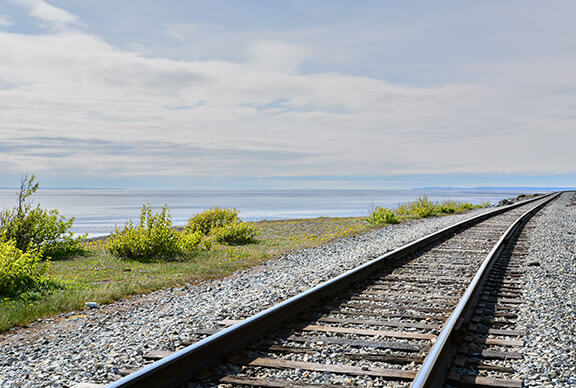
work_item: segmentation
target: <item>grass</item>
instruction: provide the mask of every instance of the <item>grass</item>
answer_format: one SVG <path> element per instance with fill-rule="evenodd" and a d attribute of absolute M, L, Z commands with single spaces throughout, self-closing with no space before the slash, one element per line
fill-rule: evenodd
<path fill-rule="evenodd" d="M 373 227 L 366 223 L 362 217 L 356 218 L 327 218 L 269 221 L 254 222 L 255 227 L 260 231 L 257 244 L 230 246 L 215 244 L 210 251 L 201 250 L 192 260 L 144 263 L 136 261 L 119 259 L 107 253 L 102 247 L 103 241 L 94 241 L 87 243 L 89 253 L 64 260 L 52 261 L 47 274 L 49 279 L 63 286 L 44 295 L 28 296 L 23 299 L 0 298 L 0 333 L 14 326 L 25 325 L 40 318 L 68 311 L 83 309 L 89 300 L 103 304 L 131 295 L 144 293 L 159 289 L 207 279 L 227 276 L 240 269 L 247 268 L 294 250 L 316 246 L 340 238 L 367 231 Z"/>
<path fill-rule="evenodd" d="M 263 221 L 252 223 L 259 230 L 258 243 L 233 246 L 214 244 L 210 251 L 202 250 L 192 259 L 181 261 L 155 262 L 141 262 L 116 258 L 103 250 L 103 240 L 87 242 L 88 253 L 70 258 L 51 262 L 47 275 L 50 281 L 59 286 L 44 294 L 27 296 L 14 299 L 0 298 L 0 333 L 13 327 L 25 325 L 40 318 L 64 312 L 83 309 L 88 301 L 103 304 L 131 295 L 144 293 L 159 289 L 212 278 L 225 277 L 238 270 L 250 267 L 292 251 L 321 245 L 333 240 L 361 233 L 384 225 L 377 226 L 369 224 L 366 217 L 334 218 L 327 218 Z M 459 206 L 455 203 L 444 203 L 446 210 L 439 211 L 437 205 L 419 198 L 415 205 L 404 204 L 395 211 L 400 221 L 429 216 L 430 207 L 435 208 L 434 216 L 463 212 L 480 206 Z"/>

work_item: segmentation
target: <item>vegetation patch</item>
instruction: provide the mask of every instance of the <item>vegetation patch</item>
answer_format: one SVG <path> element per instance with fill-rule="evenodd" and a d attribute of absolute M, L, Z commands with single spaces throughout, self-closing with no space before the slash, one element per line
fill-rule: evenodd
<path fill-rule="evenodd" d="M 68 287 L 69 282 L 64 279 L 60 280 L 52 279 L 48 275 L 51 257 L 60 258 L 73 256 L 80 257 L 89 251 L 82 244 L 83 236 L 75 237 L 71 231 L 74 219 L 67 220 L 59 214 L 57 210 L 45 210 L 38 205 L 33 208 L 28 199 L 39 189 L 34 175 L 23 178 L 19 189 L 17 207 L 0 211 L 0 331 L 9 328 L 16 323 L 25 322 L 35 319 L 38 315 L 30 312 L 36 303 L 41 304 L 55 292 L 60 292 Z M 21 311 L 14 315 L 15 310 Z"/>
<path fill-rule="evenodd" d="M 81 244 L 86 254 L 72 256 L 67 260 L 52 261 L 49 266 L 39 251 L 19 252 L 14 242 L 6 242 L 6 257 L 10 257 L 7 273 L 17 273 L 21 275 L 10 275 L 12 287 L 17 293 L 26 289 L 31 290 L 38 284 L 42 292 L 28 291 L 20 294 L 6 293 L 0 300 L 0 332 L 17 325 L 22 325 L 52 314 L 84 308 L 86 302 L 106 303 L 128 296 L 206 279 L 226 276 L 238 270 L 253 266 L 295 250 L 317 246 L 333 240 L 365 232 L 376 227 L 428 215 L 423 209 L 434 208 L 433 215 L 452 214 L 477 206 L 452 202 L 435 203 L 424 197 L 415 202 L 401 205 L 403 210 L 392 210 L 379 207 L 367 217 L 301 219 L 252 222 L 242 222 L 236 209 L 210 209 L 191 218 L 182 232 L 175 229 L 166 206 L 155 214 L 149 206 L 143 206 L 139 223 L 129 222 L 106 240 L 87 241 Z M 23 262 L 29 263 L 26 270 L 17 270 Z"/>
<path fill-rule="evenodd" d="M 432 217 L 465 212 L 471 210 L 490 206 L 490 202 L 484 202 L 479 205 L 475 205 L 469 202 L 464 202 L 448 200 L 438 202 L 429 200 L 427 196 L 421 196 L 417 200 L 400 204 L 394 211 L 377 207 L 369 216 L 368 219 L 377 224 L 390 223 L 394 223 L 399 220 L 408 219 L 414 219 Z M 393 222 L 387 222 L 383 221 L 386 215 Z M 380 219 L 382 222 L 375 222 Z M 388 214 L 393 212 L 393 215 Z"/>
<path fill-rule="evenodd" d="M 16 243 L 12 240 L 5 242 L 0 242 L 0 294 L 4 297 L 13 297 L 30 290 L 41 289 L 46 281 L 44 276 L 47 270 L 49 265 L 48 261 L 43 260 L 42 253 L 40 249 L 29 249 L 26 253 L 16 247 Z"/>
<path fill-rule="evenodd" d="M 214 232 L 214 230 L 231 224 L 240 223 L 241 221 L 238 215 L 238 209 L 223 209 L 216 207 L 197 214 L 189 219 L 185 229 L 192 232 L 199 232 L 206 236 Z"/>
<path fill-rule="evenodd" d="M 231 245 L 220 243 L 214 238 L 202 241 L 191 259 L 143 261 L 122 258 L 112 254 L 107 249 L 108 240 L 87 241 L 83 244 L 88 254 L 74 256 L 68 260 L 52 261 L 44 274 L 48 280 L 59 286 L 37 298 L 24 299 L 13 297 L 0 297 L 0 332 L 17 325 L 24 325 L 39 318 L 67 311 L 83 309 L 86 302 L 91 301 L 103 304 L 128 296 L 206 279 L 227 276 L 238 270 L 250 267 L 292 251 L 320 245 L 329 241 L 370 230 L 371 226 L 361 217 L 354 218 L 328 218 L 247 222 L 258 234 L 257 243 L 241 245 Z M 208 241 L 213 241 L 211 249 L 200 248 Z"/>
<path fill-rule="evenodd" d="M 67 220 L 55 209 L 51 210 L 42 209 L 38 204 L 35 208 L 29 203 L 30 198 L 37 190 L 39 186 L 33 174 L 22 179 L 18 193 L 18 199 L 16 207 L 9 209 L 5 209 L 0 212 L 0 241 L 5 242 L 12 241 L 15 247 L 24 252 L 31 250 L 36 250 L 46 258 L 60 258 L 82 253 L 83 249 L 81 243 L 85 236 L 74 236 L 71 230 L 75 218 Z"/>
<path fill-rule="evenodd" d="M 220 243 L 230 245 L 241 245 L 255 243 L 258 232 L 253 225 L 245 222 L 235 222 L 218 228 L 214 230 L 214 238 Z"/>
<path fill-rule="evenodd" d="M 399 220 L 395 213 L 391 210 L 387 208 L 380 207 L 376 207 L 367 218 L 367 222 L 371 224 L 377 225 L 388 224 L 395 224 L 399 222 Z"/>
<path fill-rule="evenodd" d="M 237 209 L 222 209 L 217 207 L 202 212 L 190 218 L 185 228 L 185 232 L 192 233 L 200 233 L 209 240 L 213 239 L 222 244 L 235 245 L 239 245 L 255 243 L 258 232 L 252 224 L 242 221 L 239 217 Z M 209 250 L 211 243 L 207 247 Z"/>
<path fill-rule="evenodd" d="M 189 258 L 195 255 L 197 249 L 202 239 L 202 234 L 197 231 L 190 231 L 180 232 L 176 231 L 172 223 L 167 207 L 163 207 L 158 213 L 154 214 L 150 206 L 143 205 L 139 222 L 135 225 L 130 219 L 122 230 L 117 228 L 105 245 L 105 249 L 111 254 L 117 257 L 145 262 L 168 260 L 179 258 Z"/>

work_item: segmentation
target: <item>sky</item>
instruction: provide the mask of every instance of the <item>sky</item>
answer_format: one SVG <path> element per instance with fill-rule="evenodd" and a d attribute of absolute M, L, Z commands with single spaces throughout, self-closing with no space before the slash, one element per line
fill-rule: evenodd
<path fill-rule="evenodd" d="M 15 186 L 23 174 L 35 174 L 42 185 L 58 187 L 221 188 L 401 188 L 419 186 L 576 186 L 576 3 L 572 0 L 416 0 L 412 1 L 352 0 L 187 0 L 0 0 L 0 186 Z"/>

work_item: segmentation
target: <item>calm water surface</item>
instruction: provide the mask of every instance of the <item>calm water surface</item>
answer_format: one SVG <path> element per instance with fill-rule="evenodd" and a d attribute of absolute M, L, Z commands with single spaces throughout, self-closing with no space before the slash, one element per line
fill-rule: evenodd
<path fill-rule="evenodd" d="M 237 208 L 242 218 L 251 221 L 267 219 L 287 219 L 292 218 L 366 216 L 374 206 L 394 207 L 403 202 L 411 201 L 422 195 L 426 195 L 433 200 L 451 199 L 471 202 L 477 204 L 483 201 L 495 202 L 501 199 L 510 197 L 526 191 L 509 189 L 473 190 L 334 190 L 236 191 L 180 191 L 60 189 L 44 189 L 40 188 L 33 198 L 34 202 L 48 209 L 57 208 L 63 216 L 76 217 L 73 231 L 77 233 L 87 233 L 91 236 L 105 235 L 113 231 L 115 226 L 123 226 L 128 219 L 138 219 L 142 204 L 151 204 L 155 210 L 167 204 L 175 225 L 184 225 L 189 217 L 205 209 L 216 206 Z M 15 190 L 0 189 L 0 207 L 14 207 L 16 199 Z"/>

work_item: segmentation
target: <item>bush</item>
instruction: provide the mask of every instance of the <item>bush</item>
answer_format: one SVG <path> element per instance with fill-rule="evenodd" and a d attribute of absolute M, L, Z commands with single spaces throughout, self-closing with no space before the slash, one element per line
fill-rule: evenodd
<path fill-rule="evenodd" d="M 43 261 L 41 249 L 35 248 L 31 248 L 26 253 L 17 247 L 15 241 L 8 241 L 4 242 L 0 242 L 0 295 L 7 296 L 12 296 L 20 294 L 31 289 L 40 288 L 46 281 L 43 277 L 47 270 L 49 265 L 49 261 Z"/>
<path fill-rule="evenodd" d="M 414 218 L 422 218 L 436 216 L 444 214 L 450 214 L 459 213 L 478 208 L 490 206 L 489 202 L 481 205 L 474 205 L 469 202 L 462 202 L 450 200 L 439 202 L 430 201 L 427 196 L 423 196 L 414 201 L 400 204 L 395 210 L 394 213 L 398 216 Z M 372 223 L 378 223 L 375 218 Z"/>
<path fill-rule="evenodd" d="M 399 205 L 396 210 L 396 214 L 400 215 L 409 216 L 414 216 L 420 218 L 430 217 L 436 215 L 440 212 L 438 205 L 434 202 L 429 200 L 426 196 L 422 196 L 415 201 L 406 203 Z"/>
<path fill-rule="evenodd" d="M 255 229 L 253 225 L 245 222 L 234 222 L 218 228 L 214 230 L 213 234 L 217 242 L 232 245 L 238 245 L 256 242 L 256 238 L 259 232 Z"/>
<path fill-rule="evenodd" d="M 458 209 L 459 208 L 459 204 L 455 201 L 451 201 L 447 200 L 437 204 L 438 211 L 441 213 L 446 214 L 451 214 L 455 213 Z"/>
<path fill-rule="evenodd" d="M 140 222 L 136 226 L 131 220 L 127 222 L 123 230 L 116 229 L 105 245 L 105 249 L 115 256 L 136 260 L 143 262 L 171 259 L 178 257 L 187 257 L 193 255 L 202 240 L 202 235 L 198 232 L 191 232 L 179 233 L 174 228 L 166 205 L 158 214 L 153 214 L 150 206 L 144 205 L 141 210 Z"/>
<path fill-rule="evenodd" d="M 462 209 L 465 210 L 472 210 L 478 208 L 482 207 L 481 206 L 475 205 L 469 202 L 464 202 L 460 204 Z"/>
<path fill-rule="evenodd" d="M 223 209 L 216 207 L 197 214 L 190 218 L 185 228 L 186 233 L 199 233 L 210 238 L 205 239 L 204 244 L 208 250 L 211 246 L 211 239 L 223 244 L 238 245 L 256 242 L 258 232 L 253 225 L 242 221 L 239 217 L 237 209 Z"/>
<path fill-rule="evenodd" d="M 371 213 L 367 218 L 367 222 L 375 225 L 388 224 L 395 224 L 399 222 L 397 216 L 389 209 L 377 206 Z"/>
<path fill-rule="evenodd" d="M 182 255 L 185 255 L 193 253 L 197 250 L 200 244 L 204 239 L 204 237 L 201 233 L 197 232 L 183 231 L 185 232 L 178 233 L 180 249 Z M 204 244 L 207 250 L 210 250 L 210 243 L 204 241 Z"/>
<path fill-rule="evenodd" d="M 428 199 L 426 195 L 418 198 L 413 204 L 412 210 L 412 214 L 416 215 L 416 216 L 424 218 L 433 216 L 437 214 L 439 210 L 436 204 Z"/>
<path fill-rule="evenodd" d="M 189 220 L 186 226 L 186 230 L 192 232 L 199 232 L 206 236 L 210 235 L 215 229 L 234 223 L 241 222 L 238 216 L 238 210 L 234 209 L 223 209 L 216 207 L 197 214 L 191 218 Z"/>
<path fill-rule="evenodd" d="M 66 219 L 58 214 L 58 210 L 49 210 L 41 209 L 39 205 L 32 207 L 28 200 L 38 189 L 38 185 L 35 181 L 35 175 L 22 179 L 18 195 L 18 205 L 12 209 L 5 209 L 0 212 L 0 242 L 14 241 L 15 247 L 24 252 L 39 248 L 45 257 L 57 257 L 66 256 L 84 251 L 80 244 L 84 236 L 75 237 L 71 231 L 75 218 Z"/>

